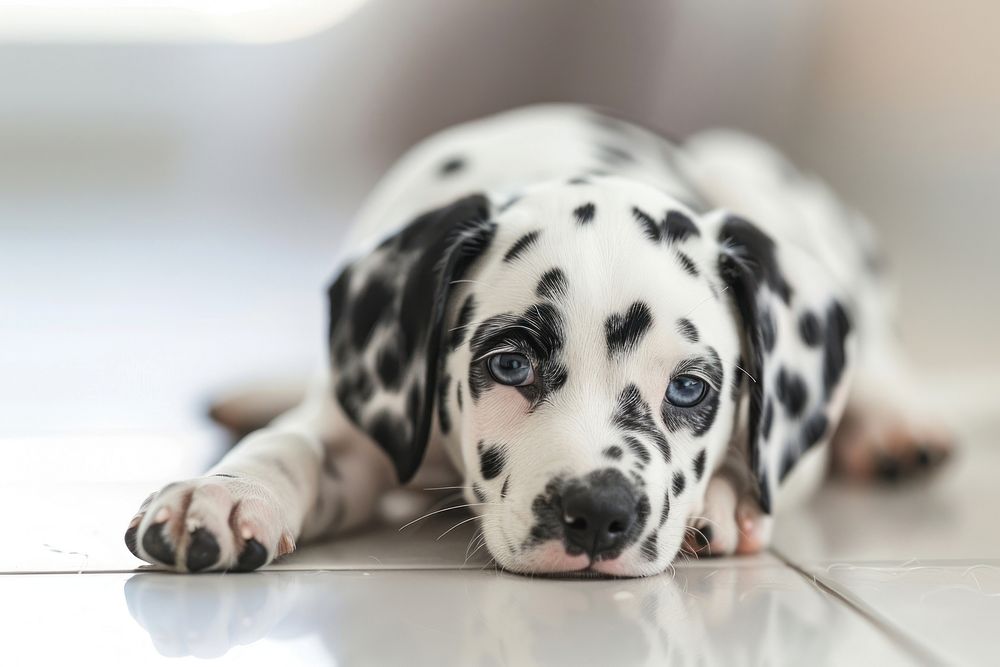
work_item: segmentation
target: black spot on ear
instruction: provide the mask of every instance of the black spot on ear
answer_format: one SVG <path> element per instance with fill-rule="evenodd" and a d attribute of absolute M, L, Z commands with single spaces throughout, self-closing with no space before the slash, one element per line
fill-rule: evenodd
<path fill-rule="evenodd" d="M 674 210 L 667 213 L 664 223 L 665 240 L 669 243 L 676 241 L 682 242 L 692 236 L 700 236 L 700 232 L 691 219 L 683 212 Z"/>
<path fill-rule="evenodd" d="M 766 310 L 760 311 L 759 323 L 760 337 L 766 351 L 771 353 L 774 348 L 776 340 L 776 333 L 774 321 L 770 312 Z"/>
<path fill-rule="evenodd" d="M 411 385 L 407 394 L 406 415 L 411 423 L 416 423 L 419 418 L 421 403 L 421 391 L 419 383 L 415 382 Z"/>
<path fill-rule="evenodd" d="M 442 176 L 449 176 L 457 173 L 461 171 L 466 167 L 466 163 L 464 159 L 460 157 L 452 157 L 440 165 L 439 170 L 439 174 Z"/>
<path fill-rule="evenodd" d="M 827 417 L 821 412 L 817 412 L 809 417 L 804 424 L 802 428 L 802 441 L 803 449 L 807 450 L 815 445 L 822 439 L 826 432 L 829 425 Z"/>
<path fill-rule="evenodd" d="M 567 286 L 567 279 L 564 272 L 558 268 L 553 268 L 543 274 L 536 287 L 536 293 L 539 297 L 554 300 L 566 294 Z"/>
<path fill-rule="evenodd" d="M 397 389 L 400 385 L 402 377 L 402 366 L 398 351 L 396 346 L 390 343 L 385 345 L 377 352 L 376 365 L 376 371 L 384 387 L 388 389 Z"/>
<path fill-rule="evenodd" d="M 621 448 L 617 446 L 610 446 L 603 450 L 604 456 L 610 459 L 615 460 L 619 460 L 623 457 L 623 452 Z"/>
<path fill-rule="evenodd" d="M 461 382 L 457 380 L 456 383 L 456 401 L 459 411 L 462 412 L 463 410 L 463 406 L 462 389 Z"/>
<path fill-rule="evenodd" d="M 799 321 L 799 333 L 802 340 L 807 347 L 815 347 L 819 345 L 823 342 L 823 332 L 817 317 L 813 312 L 807 310 L 801 314 Z"/>
<path fill-rule="evenodd" d="M 474 317 L 476 308 L 476 302 L 473 294 L 469 294 L 463 302 L 458 313 L 455 323 L 450 332 L 449 346 L 453 350 L 457 349 L 464 341 L 466 333 L 466 329 L 469 325 Z"/>
<path fill-rule="evenodd" d="M 372 437 L 389 455 L 392 460 L 400 460 L 407 455 L 409 431 L 410 427 L 387 410 L 383 410 L 376 414 L 371 421 L 368 430 Z"/>
<path fill-rule="evenodd" d="M 636 347 L 642 338 L 651 327 L 653 322 L 651 310 L 648 305 L 640 301 L 636 301 L 630 305 L 624 313 L 615 313 L 606 318 L 605 327 L 607 351 L 609 359 L 621 354 L 626 354 Z"/>
<path fill-rule="evenodd" d="M 479 441 L 477 448 L 480 458 L 480 470 L 482 475 L 485 480 L 492 480 L 501 474 L 505 465 L 505 455 L 500 445 L 486 445 L 483 441 Z"/>
<path fill-rule="evenodd" d="M 808 392 L 804 381 L 801 376 L 782 367 L 778 373 L 776 384 L 776 397 L 786 409 L 790 417 L 798 417 L 802 412 L 808 400 Z"/>
<path fill-rule="evenodd" d="M 505 499 L 507 496 L 509 491 L 510 475 L 507 475 L 502 486 L 500 495 L 501 499 Z"/>
<path fill-rule="evenodd" d="M 771 400 L 767 398 L 763 411 L 759 428 L 762 440 L 767 440 L 769 437 L 773 421 L 773 404 Z"/>
<path fill-rule="evenodd" d="M 682 267 L 687 273 L 693 277 L 698 277 L 700 273 L 694 261 L 686 254 L 676 250 L 674 253 Z"/>
<path fill-rule="evenodd" d="M 348 294 L 351 276 L 351 267 L 348 267 L 343 270 L 339 276 L 329 288 L 327 293 L 328 297 L 328 310 L 330 318 L 329 327 L 328 338 L 332 338 L 332 330 L 334 325 L 345 316 L 345 305 Z"/>
<path fill-rule="evenodd" d="M 784 481 L 788 474 L 793 468 L 799 457 L 799 452 L 796 450 L 791 448 L 787 448 L 782 451 L 779 469 L 779 481 Z"/>
<path fill-rule="evenodd" d="M 843 306 L 836 299 L 831 305 L 827 314 L 826 343 L 824 348 L 823 369 L 824 388 L 828 399 L 831 395 L 842 375 L 847 362 L 845 343 L 847 337 L 851 329 L 851 322 Z"/>
<path fill-rule="evenodd" d="M 351 319 L 352 323 L 351 338 L 354 347 L 359 350 L 363 350 L 367 345 L 370 337 L 377 323 L 384 317 L 390 314 L 392 310 L 390 305 L 395 296 L 395 292 L 387 282 L 377 277 L 371 277 L 360 294 L 355 300 L 351 309 Z"/>
<path fill-rule="evenodd" d="M 447 395 L 451 380 L 450 375 L 444 372 L 439 380 L 437 402 L 438 416 L 441 433 L 446 436 L 451 430 L 451 419 L 447 404 Z"/>
<path fill-rule="evenodd" d="M 503 258 L 503 262 L 511 262 L 516 259 L 536 242 L 540 234 L 540 231 L 533 231 L 522 236 L 512 245 Z"/>
<path fill-rule="evenodd" d="M 771 494 L 770 477 L 766 470 L 761 473 L 759 479 L 759 489 L 758 487 L 761 508 L 766 513 L 771 513 Z"/>
<path fill-rule="evenodd" d="M 691 343 L 698 343 L 700 338 L 697 327 L 688 319 L 682 318 L 677 321 L 677 327 L 680 333 Z"/>
<path fill-rule="evenodd" d="M 596 208 L 593 203 L 587 203 L 576 208 L 573 212 L 574 215 L 578 224 L 583 225 L 590 223 L 594 219 Z"/>
<path fill-rule="evenodd" d="M 721 227 L 718 239 L 722 245 L 731 249 L 743 259 L 742 263 L 752 274 L 757 282 L 767 284 L 787 305 L 791 300 L 792 290 L 780 269 L 777 259 L 774 241 L 765 233 L 752 223 L 736 216 L 730 216 Z"/>
<path fill-rule="evenodd" d="M 640 552 L 647 561 L 656 561 L 658 557 L 658 532 L 653 532 L 643 542 L 640 548 Z"/>
<path fill-rule="evenodd" d="M 672 486 L 673 494 L 675 497 L 680 495 L 685 490 L 686 484 L 686 478 L 683 472 L 678 471 L 673 475 Z"/>
<path fill-rule="evenodd" d="M 700 481 L 704 473 L 706 461 L 706 449 L 701 449 L 694 460 L 694 467 L 693 467 L 696 478 L 696 480 Z"/>
<path fill-rule="evenodd" d="M 487 504 L 487 498 L 481 486 L 477 483 L 473 483 L 473 492 L 476 499 L 480 504 Z"/>
<path fill-rule="evenodd" d="M 661 239 L 661 233 L 657 223 L 652 217 L 637 207 L 633 207 L 632 212 L 633 217 L 639 224 L 647 238 L 655 243 L 659 243 Z"/>

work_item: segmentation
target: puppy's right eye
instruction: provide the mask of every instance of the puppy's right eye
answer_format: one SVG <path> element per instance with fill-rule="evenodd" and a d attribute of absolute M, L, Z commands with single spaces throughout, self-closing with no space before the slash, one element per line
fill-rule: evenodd
<path fill-rule="evenodd" d="M 491 375 L 498 383 L 510 386 L 523 386 L 530 385 L 534 380 L 534 373 L 530 362 L 525 355 L 517 353 L 499 353 L 490 357 L 487 362 L 487 366 Z"/>

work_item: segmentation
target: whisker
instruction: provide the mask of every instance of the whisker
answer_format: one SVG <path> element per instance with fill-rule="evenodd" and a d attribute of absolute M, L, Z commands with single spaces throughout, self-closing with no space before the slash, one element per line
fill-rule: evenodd
<path fill-rule="evenodd" d="M 427 513 L 405 524 L 398 529 L 400 531 L 417 522 L 434 515 L 448 511 L 475 506 L 490 505 L 498 505 L 501 503 L 469 503 L 445 508 Z"/>
<path fill-rule="evenodd" d="M 455 529 L 464 524 L 475 520 L 479 518 L 478 516 L 472 516 L 457 523 L 450 528 L 445 531 L 435 539 L 438 541 L 446 535 L 451 532 Z"/>
<path fill-rule="evenodd" d="M 748 378 L 755 383 L 757 383 L 757 380 L 747 371 L 738 364 L 734 364 L 736 368 L 744 373 Z"/>

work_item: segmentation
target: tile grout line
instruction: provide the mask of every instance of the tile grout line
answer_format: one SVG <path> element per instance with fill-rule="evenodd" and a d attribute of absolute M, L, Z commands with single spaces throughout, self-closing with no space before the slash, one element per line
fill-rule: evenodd
<path fill-rule="evenodd" d="M 829 595 L 860 616 L 868 623 L 886 636 L 903 650 L 924 664 L 949 664 L 936 651 L 914 638 L 893 622 L 885 618 L 868 605 L 836 587 L 817 575 L 796 564 L 782 553 L 772 547 L 768 550 L 780 561 L 822 592 Z"/>

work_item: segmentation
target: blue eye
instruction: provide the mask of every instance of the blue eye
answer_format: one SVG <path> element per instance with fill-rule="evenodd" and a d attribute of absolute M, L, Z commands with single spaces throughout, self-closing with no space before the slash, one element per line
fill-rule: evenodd
<path fill-rule="evenodd" d="M 501 384 L 512 386 L 523 386 L 531 384 L 534 380 L 534 373 L 529 360 L 525 355 L 517 353 L 500 353 L 492 356 L 488 359 L 487 366 L 490 373 L 495 380 Z"/>
<path fill-rule="evenodd" d="M 675 406 L 683 408 L 693 407 L 702 401 L 707 393 L 707 384 L 702 380 L 694 376 L 688 375 L 680 375 L 673 379 L 668 386 L 666 393 L 666 398 L 668 402 Z"/>

